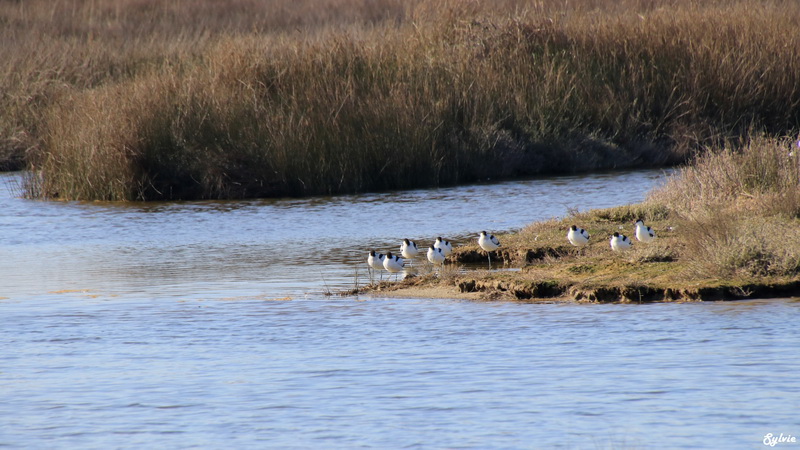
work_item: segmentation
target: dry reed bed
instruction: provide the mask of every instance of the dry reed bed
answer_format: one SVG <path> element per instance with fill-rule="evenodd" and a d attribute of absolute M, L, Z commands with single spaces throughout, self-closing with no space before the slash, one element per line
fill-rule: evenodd
<path fill-rule="evenodd" d="M 647 202 L 664 206 L 683 224 L 685 252 L 689 268 L 696 273 L 714 277 L 757 276 L 796 276 L 800 271 L 800 162 L 800 152 L 796 140 L 758 137 L 743 147 L 736 149 L 727 148 L 719 152 L 700 156 L 662 188 L 653 191 Z"/>
<path fill-rule="evenodd" d="M 18 123 L 30 122 L 29 145 L 36 150 L 30 160 L 41 174 L 30 178 L 30 195 L 74 199 L 220 198 L 337 193 L 437 185 L 551 172 L 668 164 L 683 161 L 700 145 L 719 143 L 731 138 L 745 141 L 754 129 L 777 135 L 796 132 L 800 123 L 800 39 L 794 31 L 800 7 L 790 2 L 768 2 L 755 9 L 747 2 L 585 2 L 570 6 L 508 0 L 489 12 L 477 2 L 416 2 L 387 16 L 335 19 L 314 34 L 255 29 L 242 32 L 242 24 L 206 26 L 212 32 L 174 35 L 162 42 L 136 47 L 141 57 L 114 59 L 108 48 L 83 57 L 107 56 L 98 73 L 80 71 L 61 87 L 45 93 L 44 107 Z M 120 11 L 128 11 L 133 3 L 108 1 Z M 168 24 L 180 15 L 162 12 L 158 16 Z M 244 12 L 255 4 L 237 2 Z"/>
<path fill-rule="evenodd" d="M 196 59 L 220 36 L 251 34 L 271 35 L 285 33 L 308 34 L 331 27 L 365 26 L 402 21 L 407 7 L 416 4 L 415 0 L 275 0 L 268 2 L 253 0 L 181 0 L 165 2 L 146 0 L 28 0 L 0 2 L 0 61 L 4 61 L 0 73 L 0 170 L 20 168 L 27 154 L 34 153 L 41 147 L 41 139 L 49 132 L 40 125 L 49 105 L 57 103 L 63 94 L 126 80 L 166 66 Z"/>

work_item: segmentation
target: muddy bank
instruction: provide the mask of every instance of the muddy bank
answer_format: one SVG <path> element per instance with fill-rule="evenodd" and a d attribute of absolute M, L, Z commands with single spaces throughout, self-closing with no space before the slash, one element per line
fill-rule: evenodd
<path fill-rule="evenodd" d="M 728 285 L 696 287 L 664 287 L 637 285 L 583 287 L 556 281 L 498 282 L 486 282 L 475 279 L 465 279 L 456 286 L 459 292 L 479 292 L 488 298 L 506 297 L 517 300 L 534 300 L 565 299 L 586 302 L 605 303 L 609 302 L 620 303 L 635 303 L 685 301 L 711 301 L 738 300 L 750 298 L 769 298 L 788 297 L 800 295 L 800 281 L 795 281 L 761 284 Z"/>
<path fill-rule="evenodd" d="M 452 281 L 441 280 L 431 277 L 415 277 L 399 283 L 384 283 L 347 292 L 348 295 L 365 294 L 380 296 L 420 298 L 445 298 L 479 300 L 504 300 L 538 302 L 571 301 L 591 303 L 638 303 L 671 302 L 723 301 L 750 299 L 782 298 L 800 296 L 800 280 L 769 283 L 753 283 L 710 286 L 681 286 L 668 287 L 641 285 L 601 286 L 582 286 L 570 284 L 563 280 L 527 280 L 522 278 L 508 281 L 488 280 L 478 277 L 465 276 Z"/>

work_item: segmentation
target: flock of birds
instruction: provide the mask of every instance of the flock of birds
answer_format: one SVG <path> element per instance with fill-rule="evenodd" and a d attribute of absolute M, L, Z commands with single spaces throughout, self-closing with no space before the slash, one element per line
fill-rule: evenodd
<path fill-rule="evenodd" d="M 370 251 L 367 260 L 370 269 L 380 271 L 382 280 L 382 270 L 397 274 L 404 269 L 406 260 L 412 260 L 418 255 L 420 250 L 415 242 L 405 238 L 401 244 L 399 256 L 390 252 L 385 254 L 379 253 L 374 250 Z M 453 250 L 452 244 L 441 237 L 437 237 L 432 245 L 428 247 L 426 254 L 428 260 L 435 266 L 441 266 Z M 567 232 L 567 239 L 573 246 L 583 247 L 589 244 L 590 236 L 588 231 L 573 224 Z M 478 238 L 478 244 L 487 254 L 490 270 L 491 268 L 491 252 L 499 248 L 501 244 L 495 236 L 482 230 Z M 642 219 L 638 219 L 635 223 L 635 236 L 638 241 L 645 242 L 652 242 L 657 236 L 651 227 L 645 225 Z M 613 251 L 618 252 L 628 250 L 633 246 L 630 238 L 615 231 L 610 238 L 610 246 Z"/>
<path fill-rule="evenodd" d="M 580 228 L 573 224 L 569 230 L 567 236 L 568 241 L 574 246 L 579 247 L 583 247 L 589 243 L 590 236 L 587 230 Z M 642 219 L 638 219 L 635 223 L 635 236 L 638 241 L 645 242 L 652 242 L 656 237 L 654 230 L 650 227 L 645 225 Z M 610 238 L 610 246 L 613 251 L 623 251 L 632 248 L 632 242 L 630 238 L 618 232 L 614 232 Z"/>
<path fill-rule="evenodd" d="M 374 250 L 370 250 L 367 260 L 370 269 L 378 271 L 385 270 L 395 274 L 403 270 L 406 259 L 412 260 L 418 255 L 420 250 L 415 242 L 405 238 L 401 244 L 400 249 L 400 255 L 396 255 L 391 252 L 385 254 L 379 253 Z M 453 250 L 452 243 L 446 240 L 441 237 L 437 237 L 432 245 L 428 247 L 426 254 L 428 260 L 435 266 L 441 266 Z M 491 263 L 490 252 L 496 250 L 501 245 L 498 239 L 493 235 L 482 231 L 479 236 L 478 241 L 479 246 L 486 251 L 489 259 L 489 266 L 491 269 Z"/>

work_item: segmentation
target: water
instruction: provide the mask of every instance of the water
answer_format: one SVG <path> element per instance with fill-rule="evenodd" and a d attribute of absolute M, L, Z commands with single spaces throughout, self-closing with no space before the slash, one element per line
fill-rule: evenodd
<path fill-rule="evenodd" d="M 457 239 L 476 238 L 476 228 L 498 231 L 520 227 L 531 221 L 565 214 L 567 207 L 588 208 L 636 202 L 663 176 L 657 172 L 628 173 L 525 181 L 447 189 L 301 200 L 175 203 L 131 205 L 32 202 L 14 198 L 8 191 L 17 176 L 4 174 L 0 244 L 0 341 L 5 343 L 0 356 L 0 447 L 20 448 L 757 448 L 767 433 L 800 436 L 800 363 L 798 359 L 800 304 L 796 299 L 692 304 L 614 305 L 486 303 L 447 300 L 325 297 L 323 290 L 349 287 L 369 248 L 393 250 L 403 236 L 427 242 L 439 234 Z"/>
<path fill-rule="evenodd" d="M 481 230 L 500 231 L 522 227 L 536 220 L 564 215 L 568 208 L 586 209 L 638 202 L 664 174 L 660 170 L 555 178 L 451 188 L 323 198 L 244 201 L 130 204 L 26 201 L 13 197 L 9 191 L 19 182 L 19 175 L 4 175 L 0 179 L 0 207 L 3 213 L 0 223 L 0 272 L 4 278 L 0 296 L 51 297 L 53 292 L 76 291 L 99 297 L 166 298 L 295 297 L 354 287 L 357 272 L 361 283 L 367 281 L 366 258 L 370 249 L 397 252 L 403 237 L 427 246 L 439 235 L 457 242 L 476 239 Z"/>

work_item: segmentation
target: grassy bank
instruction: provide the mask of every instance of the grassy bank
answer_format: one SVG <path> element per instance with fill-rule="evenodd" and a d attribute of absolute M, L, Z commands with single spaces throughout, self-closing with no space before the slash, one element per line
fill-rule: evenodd
<path fill-rule="evenodd" d="M 702 2 L 586 1 L 552 4 L 509 0 L 486 7 L 474 2 L 376 2 L 334 1 L 333 15 L 298 28 L 291 19 L 252 13 L 259 3 L 237 2 L 239 15 L 192 13 L 205 26 L 168 28 L 170 22 L 192 23 L 179 15 L 188 3 L 140 14 L 155 19 L 139 42 L 119 57 L 115 45 L 96 44 L 95 33 L 106 33 L 117 23 L 123 36 L 138 2 L 111 0 L 81 3 L 75 14 L 99 18 L 92 32 L 81 31 L 66 52 L 98 64 L 97 72 L 76 70 L 82 76 L 47 79 L 60 87 L 43 88 L 41 104 L 9 122 L 17 141 L 32 149 L 28 159 L 37 174 L 29 179 L 28 194 L 35 197 L 120 200 L 179 198 L 218 198 L 326 194 L 441 185 L 534 174 L 662 165 L 685 161 L 699 146 L 746 140 L 753 130 L 783 136 L 800 128 L 800 39 L 794 31 L 800 8 L 795 2 L 767 2 L 756 8 L 743 1 Z M 114 13 L 126 18 L 115 23 Z"/>
<path fill-rule="evenodd" d="M 704 155 L 672 177 L 666 185 L 651 192 L 645 203 L 608 209 L 574 213 L 568 217 L 533 224 L 517 233 L 500 236 L 503 246 L 492 258 L 520 271 L 490 271 L 479 269 L 459 273 L 451 269 L 446 277 L 427 276 L 410 279 L 397 285 L 386 283 L 376 288 L 412 294 L 415 289 L 436 287 L 455 297 L 462 295 L 527 300 L 572 299 L 582 301 L 625 301 L 630 302 L 716 300 L 800 295 L 800 156 L 793 141 L 760 138 L 737 150 L 726 149 Z M 454 249 L 454 265 L 486 264 L 486 254 L 474 244 Z M 566 239 L 567 228 L 573 224 L 586 228 L 592 235 L 589 246 L 579 249 L 571 246 Z M 657 239 L 650 243 L 635 242 L 633 221 L 642 217 L 657 232 Z M 610 251 L 609 237 L 616 230 L 634 239 L 633 248 L 624 254 Z"/>

